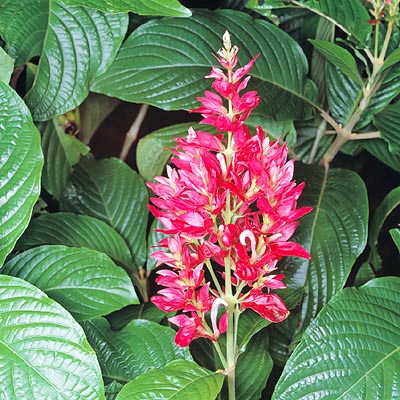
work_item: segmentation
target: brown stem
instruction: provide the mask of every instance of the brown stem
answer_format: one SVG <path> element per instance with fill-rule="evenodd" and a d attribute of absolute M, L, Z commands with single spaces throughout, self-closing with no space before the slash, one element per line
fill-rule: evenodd
<path fill-rule="evenodd" d="M 126 134 L 125 138 L 119 157 L 120 159 L 125 160 L 133 143 L 134 143 L 137 138 L 138 133 L 142 123 L 147 113 L 149 105 L 143 104 L 140 108 L 138 113 L 130 128 Z"/>

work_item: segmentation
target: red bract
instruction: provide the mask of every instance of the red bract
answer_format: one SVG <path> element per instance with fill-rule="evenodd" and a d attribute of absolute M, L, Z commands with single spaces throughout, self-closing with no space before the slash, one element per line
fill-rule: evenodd
<path fill-rule="evenodd" d="M 193 111 L 201 114 L 204 119 L 200 122 L 210 124 L 224 134 L 213 135 L 208 132 L 189 130 L 187 138 L 176 138 L 177 145 L 173 152 L 172 167 L 167 166 L 167 177 L 156 177 L 156 183 L 147 183 L 157 197 L 152 198 L 151 212 L 164 225 L 160 231 L 171 236 L 160 241 L 161 249 L 152 254 L 157 260 L 157 265 L 166 264 L 171 270 L 159 269 L 156 283 L 164 287 L 150 300 L 165 312 L 180 312 L 169 321 L 180 327 L 175 342 L 180 346 L 187 346 L 194 338 L 205 337 L 215 341 L 228 327 L 228 313 L 224 313 L 217 327 L 217 313 L 219 306 L 231 311 L 235 307 L 243 311 L 250 308 L 272 322 L 280 322 L 288 316 L 288 310 L 278 295 L 270 292 L 275 289 L 284 289 L 283 274 L 276 274 L 277 264 L 282 257 L 291 256 L 310 258 L 309 253 L 298 244 L 290 241 L 301 217 L 312 210 L 308 207 L 297 208 L 297 201 L 303 189 L 303 184 L 297 185 L 293 180 L 294 161 L 287 161 L 288 151 L 287 146 L 270 141 L 260 126 L 253 136 L 244 123 L 250 112 L 261 102 L 255 90 L 240 94 L 246 87 L 250 78 L 245 76 L 251 69 L 257 57 L 241 68 L 234 70 L 237 63 L 237 47 L 231 47 L 229 36 L 224 35 L 224 48 L 218 51 L 218 60 L 225 70 L 213 66 L 208 78 L 214 79 L 212 86 L 216 92 L 206 91 L 205 96 L 198 99 L 203 105 Z M 211 310 L 212 329 L 208 325 L 205 316 Z M 207 275 L 204 268 L 209 270 Z"/>

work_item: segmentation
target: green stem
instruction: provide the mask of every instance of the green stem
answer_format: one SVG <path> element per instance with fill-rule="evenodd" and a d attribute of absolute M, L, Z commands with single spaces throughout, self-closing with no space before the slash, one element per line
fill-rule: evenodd
<path fill-rule="evenodd" d="M 213 268 L 211 264 L 210 259 L 206 259 L 205 262 L 206 265 L 208 270 L 209 271 L 212 278 L 213 282 L 215 286 L 218 291 L 219 294 L 222 298 L 224 295 L 224 293 L 222 289 L 216 276 Z"/>
<path fill-rule="evenodd" d="M 236 362 L 236 329 L 234 328 L 238 325 L 235 322 L 235 304 L 232 300 L 228 302 L 228 319 L 227 342 L 226 356 L 227 362 L 227 369 L 228 391 L 228 396 L 229 400 L 236 400 L 235 374 Z"/>

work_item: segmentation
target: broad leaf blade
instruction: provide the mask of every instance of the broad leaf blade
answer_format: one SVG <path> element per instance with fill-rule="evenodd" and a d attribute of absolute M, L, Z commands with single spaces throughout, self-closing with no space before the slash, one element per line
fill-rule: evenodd
<path fill-rule="evenodd" d="M 282 271 L 287 277 L 286 282 L 288 286 L 297 288 L 305 285 L 305 298 L 302 305 L 301 318 L 299 325 L 300 332 L 306 327 L 333 295 L 343 287 L 354 262 L 364 249 L 367 239 L 368 207 L 368 200 L 365 185 L 359 176 L 351 170 L 333 169 L 325 172 L 321 167 L 296 164 L 295 175 L 297 182 L 305 181 L 306 185 L 299 200 L 300 205 L 313 207 L 313 212 L 303 217 L 296 231 L 296 241 L 305 246 L 310 252 L 312 257 L 310 261 L 289 258 L 283 261 Z"/>
<path fill-rule="evenodd" d="M 236 395 L 238 400 L 259 400 L 261 397 L 261 392 L 265 387 L 273 366 L 273 362 L 271 357 L 268 352 L 268 345 L 269 341 L 267 332 L 264 330 L 253 336 L 247 347 L 246 352 L 241 354 L 238 359 L 236 369 L 236 385 L 237 391 Z"/>
<path fill-rule="evenodd" d="M 400 154 L 394 154 L 389 151 L 387 141 L 380 139 L 374 139 L 372 140 L 363 140 L 361 144 L 364 149 L 366 150 L 382 162 L 394 170 L 400 172 Z"/>
<path fill-rule="evenodd" d="M 380 131 L 383 138 L 388 142 L 390 151 L 395 154 L 400 154 L 400 128 L 398 122 L 400 118 L 400 101 L 397 102 L 388 106 L 379 113 L 374 115 L 373 121 L 375 125 Z"/>
<path fill-rule="evenodd" d="M 42 147 L 45 157 L 45 161 L 42 178 L 42 183 L 45 189 L 54 197 L 59 198 L 72 171 L 72 167 L 79 162 L 81 156 L 87 155 L 90 149 L 86 146 L 74 136 L 66 134 L 58 123 L 58 118 L 37 125 L 42 135 Z"/>
<path fill-rule="evenodd" d="M 170 328 L 162 326 L 156 323 L 144 320 L 134 320 L 122 329 L 118 331 L 112 331 L 106 319 L 103 318 L 87 321 L 82 324 L 88 338 L 89 342 L 96 351 L 104 378 L 109 378 L 116 379 L 120 382 L 127 382 L 153 368 L 161 368 L 171 361 L 181 359 L 190 360 L 192 359 L 188 350 L 177 347 L 174 342 L 175 332 Z"/>
<path fill-rule="evenodd" d="M 377 244 L 380 231 L 383 225 L 385 220 L 394 209 L 400 205 L 400 186 L 399 186 L 388 193 L 384 198 L 377 208 L 375 212 L 371 221 L 369 234 L 368 241 L 369 246 L 372 248 Z"/>
<path fill-rule="evenodd" d="M 140 15 L 159 16 L 165 16 L 188 17 L 192 15 L 191 11 L 187 8 L 181 5 L 178 0 L 168 0 L 168 3 L 164 0 L 137 0 L 133 1 L 125 0 L 68 0 L 68 4 L 93 8 L 97 9 L 104 12 L 118 13 L 125 12 L 133 12 Z"/>
<path fill-rule="evenodd" d="M 33 2 L 25 0 L 16 3 L 10 0 L 6 0 L 3 6 L 0 21 L 0 30 L 8 46 L 10 54 L 17 58 L 17 63 L 22 64 L 28 62 L 31 57 L 39 55 L 40 59 L 36 78 L 32 87 L 25 98 L 35 120 L 44 121 L 66 112 L 78 106 L 88 95 L 90 82 L 99 74 L 103 73 L 112 62 L 127 30 L 127 15 L 123 14 L 114 15 L 102 13 L 96 10 L 66 5 L 60 1 L 44 0 Z"/>
<path fill-rule="evenodd" d="M 146 234 L 148 211 L 147 207 L 148 201 L 147 189 L 141 177 L 120 160 L 114 158 L 98 161 L 84 158 L 77 166 L 61 198 L 61 206 L 62 210 L 89 215 L 104 221 L 114 228 L 125 240 L 131 251 L 136 268 L 140 268 L 146 260 Z"/>
<path fill-rule="evenodd" d="M 361 88 L 363 85 L 363 81 L 359 73 L 356 62 L 354 58 L 349 51 L 331 42 L 320 40 L 310 40 L 314 47 L 326 57 L 330 62 L 341 70 L 344 74 L 357 83 Z"/>
<path fill-rule="evenodd" d="M 302 0 L 296 3 L 300 6 L 302 5 L 306 8 L 328 19 L 350 36 L 350 40 L 365 44 L 372 30 L 372 28 L 368 21 L 370 17 L 366 9 L 360 1 L 348 0 L 341 0 L 333 2 L 330 0 Z"/>
<path fill-rule="evenodd" d="M 0 47 L 0 80 L 8 84 L 10 80 L 14 67 L 14 60 L 5 52 L 3 48 Z"/>
<path fill-rule="evenodd" d="M 131 281 L 125 271 L 121 268 L 116 266 L 105 254 L 87 249 L 52 245 L 37 247 L 26 251 L 12 258 L 2 269 L 3 273 L 19 277 L 28 281 L 42 290 L 52 298 L 61 304 L 79 320 L 89 319 L 108 314 L 129 304 L 139 303 Z"/>
<path fill-rule="evenodd" d="M 124 240 L 114 229 L 104 222 L 98 219 L 89 216 L 63 212 L 57 213 L 45 214 L 31 220 L 30 224 L 16 245 L 16 250 L 19 251 L 42 245 L 64 245 L 74 247 L 83 247 L 105 253 L 117 263 L 127 268 L 133 268 L 129 248 Z"/>
<path fill-rule="evenodd" d="M 195 108 L 198 104 L 196 97 L 201 96 L 211 83 L 204 78 L 216 62 L 212 55 L 221 47 L 222 33 L 227 28 L 232 34 L 232 42 L 240 47 L 239 55 L 239 64 L 244 65 L 256 54 L 262 52 L 250 74 L 253 78 L 250 83 L 250 87 L 257 88 L 262 100 L 257 112 L 282 119 L 305 118 L 305 103 L 312 103 L 307 94 L 308 85 L 306 85 L 307 61 L 300 47 L 289 35 L 276 27 L 260 19 L 254 20 L 246 14 L 234 10 L 206 11 L 198 10 L 191 19 L 179 19 L 167 18 L 151 21 L 137 28 L 123 44 L 112 66 L 104 74 L 94 81 L 92 87 L 94 91 L 133 102 L 150 104 L 166 110 Z"/>
<path fill-rule="evenodd" d="M 0 275 L 0 368 L 2 375 L 0 382 L 0 392 L 3 397 L 11 400 L 32 399 L 61 399 L 100 400 L 104 399 L 104 392 L 101 374 L 96 355 L 88 343 L 81 328 L 71 316 L 58 304 L 50 299 L 37 288 L 18 278 Z"/>
<path fill-rule="evenodd" d="M 400 254 L 400 229 L 392 229 L 389 231 L 391 236 L 393 240 L 396 245 L 399 252 Z"/>
<path fill-rule="evenodd" d="M 335 296 L 321 312 L 309 328 L 287 364 L 274 393 L 273 399 L 308 399 L 323 398 L 328 400 L 361 398 L 379 400 L 397 398 L 399 393 L 400 372 L 398 367 L 400 363 L 400 301 L 400 279 L 392 277 L 376 279 L 359 288 L 349 288 Z"/>
<path fill-rule="evenodd" d="M 40 177 L 43 160 L 40 144 L 40 135 L 33 123 L 29 112 L 21 99 L 6 83 L 0 81 L 0 175 L 0 265 L 2 265 L 6 257 L 22 234 L 29 222 L 32 210 L 40 192 Z"/>
<path fill-rule="evenodd" d="M 116 400 L 162 399 L 165 400 L 171 399 L 176 400 L 206 400 L 215 399 L 221 389 L 224 378 L 222 374 L 209 371 L 192 362 L 184 360 L 170 362 L 166 367 L 153 369 L 138 377 L 123 387 Z"/>

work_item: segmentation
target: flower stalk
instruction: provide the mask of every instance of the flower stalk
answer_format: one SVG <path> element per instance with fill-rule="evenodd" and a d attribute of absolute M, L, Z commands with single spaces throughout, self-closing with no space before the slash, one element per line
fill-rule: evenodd
<path fill-rule="evenodd" d="M 191 111 L 202 114 L 202 123 L 212 125 L 219 133 L 215 135 L 190 128 L 186 139 L 177 138 L 172 160 L 175 167 L 167 166 L 167 177 L 156 177 L 156 183 L 147 183 L 155 194 L 149 207 L 154 216 L 164 225 L 160 231 L 168 236 L 159 242 L 160 249 L 154 253 L 158 266 L 163 265 L 157 272 L 156 284 L 164 287 L 150 300 L 163 311 L 177 313 L 169 321 L 179 327 L 175 340 L 178 346 L 188 346 L 196 338 L 205 338 L 212 341 L 224 367 L 230 400 L 236 399 L 235 374 L 238 355 L 237 342 L 240 314 L 249 308 L 271 322 L 281 322 L 290 314 L 281 298 L 272 290 L 285 288 L 282 274 L 276 273 L 278 260 L 286 256 L 310 257 L 309 253 L 298 244 L 290 241 L 301 217 L 311 211 L 310 207 L 297 208 L 297 201 L 304 186 L 293 181 L 293 160 L 287 161 L 287 147 L 276 142 L 270 142 L 262 128 L 257 126 L 255 136 L 251 134 L 245 122 L 250 113 L 260 102 L 256 91 L 243 92 L 251 78 L 247 76 L 258 56 L 241 68 L 236 68 L 238 48 L 231 45 L 230 34 L 225 31 L 222 47 L 215 56 L 222 68 L 213 67 L 207 78 L 213 79 L 212 87 L 214 91 L 207 91 L 199 100 L 203 106 Z M 226 347 L 222 350 L 218 338 L 226 333 Z"/>

